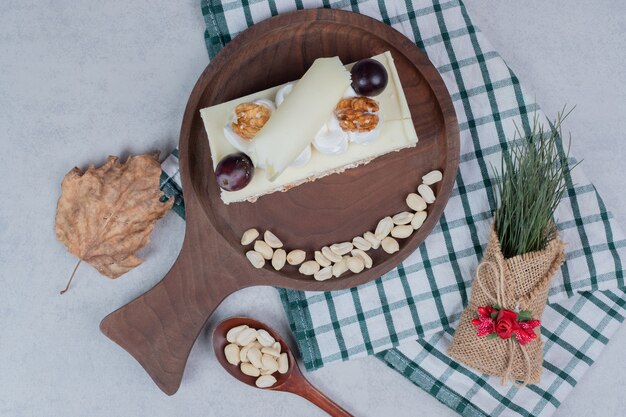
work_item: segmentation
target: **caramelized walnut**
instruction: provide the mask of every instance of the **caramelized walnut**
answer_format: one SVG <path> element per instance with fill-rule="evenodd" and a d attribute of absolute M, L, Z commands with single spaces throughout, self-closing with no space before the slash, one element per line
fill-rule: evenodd
<path fill-rule="evenodd" d="M 374 100 L 370 98 L 362 96 L 356 96 L 358 97 L 345 98 L 341 100 L 336 107 L 336 111 L 348 109 L 358 110 L 372 113 L 379 111 L 379 107 L 378 103 Z"/>
<path fill-rule="evenodd" d="M 369 132 L 376 128 L 379 122 L 379 116 L 372 113 L 379 112 L 379 107 L 377 102 L 371 98 L 359 96 L 357 97 L 347 98 L 340 100 L 335 109 L 335 114 L 343 131 L 352 132 Z"/>
<path fill-rule="evenodd" d="M 252 103 L 241 103 L 235 109 L 236 121 L 232 123 L 232 128 L 235 133 L 247 140 L 252 140 L 269 119 L 271 114 L 270 109 L 260 104 Z"/>

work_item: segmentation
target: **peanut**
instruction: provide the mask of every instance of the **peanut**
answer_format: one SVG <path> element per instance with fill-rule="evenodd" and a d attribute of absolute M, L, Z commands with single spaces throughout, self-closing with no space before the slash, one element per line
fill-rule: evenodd
<path fill-rule="evenodd" d="M 304 262 L 301 266 L 300 265 L 299 272 L 305 275 L 311 276 L 318 272 L 320 270 L 320 266 L 316 261 L 312 260 Z"/>
<path fill-rule="evenodd" d="M 355 248 L 365 251 L 369 250 L 372 247 L 370 242 L 363 237 L 359 236 L 358 236 L 353 239 L 352 243 Z"/>
<path fill-rule="evenodd" d="M 391 232 L 391 236 L 395 238 L 407 238 L 412 234 L 414 230 L 412 226 L 410 225 L 400 225 L 394 227 Z"/>
<path fill-rule="evenodd" d="M 337 243 L 330 246 L 331 251 L 340 256 L 342 256 L 350 252 L 353 248 L 353 247 L 352 243 L 348 242 L 343 242 L 341 243 Z"/>
<path fill-rule="evenodd" d="M 256 338 L 260 345 L 264 347 L 269 347 L 276 343 L 275 338 L 267 331 L 263 329 L 259 329 L 257 332 Z"/>
<path fill-rule="evenodd" d="M 332 273 L 333 267 L 329 265 L 321 269 L 317 272 L 314 275 L 314 279 L 318 281 L 323 281 L 331 278 L 333 274 Z"/>
<path fill-rule="evenodd" d="M 414 215 L 410 212 L 404 211 L 393 216 L 392 219 L 394 224 L 397 225 L 405 225 L 410 223 Z"/>
<path fill-rule="evenodd" d="M 246 362 L 242 363 L 241 364 L 240 369 L 242 373 L 249 376 L 256 377 L 260 375 L 260 370 L 250 363 Z"/>
<path fill-rule="evenodd" d="M 289 367 L 288 360 L 288 355 L 285 353 L 281 353 L 278 359 L 278 372 L 281 374 L 285 374 L 288 370 L 288 365 Z"/>
<path fill-rule="evenodd" d="M 412 193 L 407 196 L 406 201 L 407 205 L 413 210 L 417 212 L 418 211 L 422 211 L 426 209 L 427 205 L 423 198 L 419 195 L 414 193 Z"/>
<path fill-rule="evenodd" d="M 246 253 L 246 257 L 255 268 L 259 269 L 263 267 L 265 263 L 265 260 L 263 256 L 259 253 L 255 251 L 251 250 L 247 252 Z"/>
<path fill-rule="evenodd" d="M 235 343 L 237 335 L 242 331 L 248 328 L 250 326 L 245 325 L 241 325 L 230 329 L 226 334 L 226 338 L 229 343 Z"/>
<path fill-rule="evenodd" d="M 262 255 L 265 260 L 271 260 L 273 255 L 273 249 L 266 242 L 261 240 L 257 240 L 254 245 L 254 250 Z"/>
<path fill-rule="evenodd" d="M 241 240 L 241 244 L 245 246 L 251 244 L 259 235 L 259 233 L 256 229 L 253 228 L 246 230 L 242 236 Z"/>
<path fill-rule="evenodd" d="M 275 249 L 282 248 L 283 244 L 281 240 L 272 233 L 271 231 L 267 230 L 264 234 L 264 240 L 270 247 Z"/>
<path fill-rule="evenodd" d="M 380 220 L 375 230 L 374 235 L 377 240 L 381 241 L 388 236 L 394 226 L 392 218 L 388 216 Z"/>
<path fill-rule="evenodd" d="M 372 249 L 377 250 L 380 246 L 380 242 L 370 230 L 363 235 L 364 239 L 368 241 L 370 244 Z"/>
<path fill-rule="evenodd" d="M 329 260 L 336 263 L 337 262 L 341 261 L 342 257 L 331 250 L 329 247 L 326 246 L 321 249 L 322 254 Z"/>
<path fill-rule="evenodd" d="M 427 204 L 431 204 L 435 202 L 436 199 L 433 191 L 430 186 L 429 186 L 425 184 L 421 184 L 418 188 L 418 192 Z"/>
<path fill-rule="evenodd" d="M 275 377 L 271 375 L 262 375 L 257 378 L 255 382 L 255 385 L 260 388 L 268 388 L 274 385 L 277 381 Z"/>
<path fill-rule="evenodd" d="M 356 257 L 352 256 L 347 258 L 346 262 L 349 270 L 354 273 L 356 274 L 362 272 L 365 267 L 364 261 L 359 257 Z"/>
<path fill-rule="evenodd" d="M 358 257 L 362 259 L 366 268 L 368 269 L 372 267 L 373 266 L 373 262 L 371 257 L 364 251 L 359 249 L 355 249 L 351 251 L 352 256 L 354 257 Z"/>
<path fill-rule="evenodd" d="M 230 343 L 224 349 L 224 354 L 228 362 L 233 365 L 238 365 L 240 362 L 240 358 L 239 354 L 240 352 L 240 348 L 236 344 Z"/>
<path fill-rule="evenodd" d="M 279 270 L 281 270 L 284 266 L 286 262 L 286 257 L 287 257 L 286 253 L 284 249 L 276 249 L 273 254 L 271 263 L 274 269 L 278 271 Z"/>
<path fill-rule="evenodd" d="M 321 251 L 315 251 L 314 254 L 315 261 L 319 263 L 321 267 L 326 267 L 330 265 L 331 265 L 331 261 L 326 258 L 322 253 Z"/>
<path fill-rule="evenodd" d="M 412 226 L 414 230 L 416 230 L 420 228 L 427 217 L 427 212 L 425 211 L 419 211 L 421 212 L 416 212 L 412 221 L 411 222 L 411 226 Z"/>
<path fill-rule="evenodd" d="M 297 249 L 290 251 L 287 255 L 287 263 L 288 263 L 295 266 L 300 264 L 304 261 L 306 257 L 306 253 L 302 250 L 298 249 Z"/>
<path fill-rule="evenodd" d="M 348 270 L 346 259 L 342 258 L 339 262 L 335 263 L 332 268 L 332 273 L 334 277 L 338 277 L 344 273 Z"/>
<path fill-rule="evenodd" d="M 399 245 L 397 241 L 394 238 L 390 237 L 386 237 L 381 243 L 383 250 L 389 254 L 392 254 L 399 251 Z"/>
<path fill-rule="evenodd" d="M 422 180 L 425 185 L 431 185 L 436 183 L 442 180 L 442 173 L 438 170 L 433 170 L 422 177 Z"/>

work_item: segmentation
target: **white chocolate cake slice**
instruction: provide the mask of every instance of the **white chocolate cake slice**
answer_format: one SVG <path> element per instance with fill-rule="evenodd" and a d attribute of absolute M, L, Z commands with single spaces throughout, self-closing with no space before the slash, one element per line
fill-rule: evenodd
<path fill-rule="evenodd" d="M 317 59 L 302 80 L 311 82 L 296 83 L 291 92 L 254 138 L 247 153 L 255 164 L 255 173 L 248 185 L 237 191 L 221 190 L 221 197 L 225 204 L 244 201 L 254 202 L 261 196 L 279 191 L 286 191 L 301 184 L 368 163 L 375 158 L 391 152 L 413 147 L 417 144 L 417 138 L 406 99 L 391 54 L 387 52 L 373 57 L 384 66 L 388 74 L 388 83 L 383 92 L 373 98 L 379 104 L 380 130 L 377 138 L 365 144 L 352 142 L 342 154 L 325 154 L 312 147 L 308 163 L 290 165 L 304 148 L 308 149 L 315 136 L 315 125 L 319 129 L 332 113 L 333 107 L 329 107 L 329 103 L 337 103 L 349 85 L 349 72 L 337 68 L 338 58 Z M 208 137 L 214 169 L 223 157 L 239 151 L 226 136 L 224 127 L 232 119 L 234 110 L 239 104 L 266 100 L 273 101 L 282 85 L 200 110 Z M 293 118 L 295 114 L 310 114 L 313 121 L 304 128 L 303 123 L 291 123 L 282 120 L 280 114 Z M 294 144 L 284 144 L 289 138 L 293 138 Z M 320 79 L 326 79 L 327 83 L 320 87 Z M 322 97 L 316 91 L 316 87 L 325 93 Z M 352 64 L 345 66 L 348 71 Z"/>

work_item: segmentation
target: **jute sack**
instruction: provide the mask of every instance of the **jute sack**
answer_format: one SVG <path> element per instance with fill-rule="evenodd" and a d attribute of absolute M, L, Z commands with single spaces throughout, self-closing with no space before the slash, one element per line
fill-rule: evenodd
<path fill-rule="evenodd" d="M 532 252 L 507 259 L 502 254 L 497 235 L 492 225 L 489 241 L 481 263 L 477 269 L 476 276 L 472 285 L 470 302 L 463 312 L 448 352 L 451 357 L 468 366 L 491 375 L 500 376 L 502 385 L 508 380 L 524 384 L 534 384 L 540 381 L 543 357 L 543 342 L 539 336 L 540 327 L 533 329 L 539 337 L 522 346 L 514 337 L 507 339 L 496 338 L 492 339 L 477 335 L 476 327 L 470 322 L 478 317 L 477 308 L 497 304 L 502 308 L 515 311 L 530 310 L 532 314 L 532 319 L 540 320 L 546 304 L 550 280 L 565 259 L 564 246 L 557 233 L 542 251 Z"/>

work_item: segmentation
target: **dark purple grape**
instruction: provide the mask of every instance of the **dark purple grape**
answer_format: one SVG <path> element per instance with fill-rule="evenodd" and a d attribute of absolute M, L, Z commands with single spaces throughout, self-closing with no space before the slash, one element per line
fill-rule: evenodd
<path fill-rule="evenodd" d="M 365 59 L 357 62 L 351 69 L 352 81 L 352 87 L 358 95 L 369 96 L 375 96 L 381 93 L 387 85 L 388 81 L 388 75 L 384 66 L 379 62 L 373 59 Z"/>
<path fill-rule="evenodd" d="M 254 166 L 249 156 L 243 153 L 234 153 L 226 156 L 220 160 L 215 170 L 216 177 L 218 185 L 223 189 L 227 191 L 237 191 L 247 186 L 250 182 L 254 174 Z"/>

